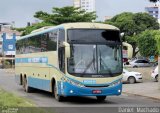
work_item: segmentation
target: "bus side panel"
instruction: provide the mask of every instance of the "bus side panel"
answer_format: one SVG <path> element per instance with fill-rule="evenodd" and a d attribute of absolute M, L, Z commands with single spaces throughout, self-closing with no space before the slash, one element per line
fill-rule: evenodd
<path fill-rule="evenodd" d="M 28 81 L 27 81 L 29 86 L 35 88 L 47 91 L 52 91 L 51 83 L 51 79 L 52 79 L 51 75 L 57 75 L 55 74 L 54 73 L 55 67 L 57 67 L 57 53 L 55 52 L 45 52 L 41 53 L 37 53 L 21 55 L 18 55 L 16 65 L 16 75 L 20 75 L 22 73 L 23 73 L 22 75 L 26 77 Z M 18 76 L 16 76 L 16 80 L 19 81 Z M 50 69 L 54 70 L 52 71 L 54 72 L 50 73 Z M 42 61 L 43 60 L 45 61 Z"/>
<path fill-rule="evenodd" d="M 43 79 L 31 77 L 29 75 L 28 80 L 28 85 L 31 87 L 43 90 L 48 91 L 50 91 L 50 82 L 52 81 Z"/>

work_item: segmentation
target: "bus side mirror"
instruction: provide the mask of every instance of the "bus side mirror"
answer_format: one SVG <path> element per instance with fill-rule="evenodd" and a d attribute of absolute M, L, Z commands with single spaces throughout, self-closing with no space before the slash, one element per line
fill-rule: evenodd
<path fill-rule="evenodd" d="M 123 46 L 126 46 L 127 48 L 127 54 L 128 58 L 132 58 L 133 54 L 133 50 L 132 45 L 129 44 L 125 42 L 123 42 Z"/>
<path fill-rule="evenodd" d="M 124 33 L 123 31 L 121 34 L 120 32 L 120 39 L 123 40 L 125 34 Z"/>
<path fill-rule="evenodd" d="M 70 53 L 71 55 L 70 50 L 70 44 L 66 42 L 63 42 L 63 44 L 65 48 L 65 56 L 66 58 L 70 58 Z"/>
<path fill-rule="evenodd" d="M 120 36 L 121 38 L 124 37 L 124 32 L 120 33 Z"/>

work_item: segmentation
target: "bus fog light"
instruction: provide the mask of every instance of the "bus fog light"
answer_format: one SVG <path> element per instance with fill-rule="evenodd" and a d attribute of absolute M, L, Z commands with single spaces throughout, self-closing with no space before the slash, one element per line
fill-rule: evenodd
<path fill-rule="evenodd" d="M 70 93 L 73 93 L 73 90 L 70 90 Z"/>
<path fill-rule="evenodd" d="M 118 90 L 119 94 L 121 91 L 122 90 Z"/>

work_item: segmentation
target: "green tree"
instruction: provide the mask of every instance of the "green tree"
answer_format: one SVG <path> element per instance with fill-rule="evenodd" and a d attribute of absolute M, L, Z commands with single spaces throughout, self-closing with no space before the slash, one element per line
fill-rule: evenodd
<path fill-rule="evenodd" d="M 160 31 L 158 30 L 147 30 L 143 32 L 138 35 L 138 39 L 137 39 L 139 50 L 141 54 L 142 55 L 146 57 L 154 55 L 158 55 L 158 50 L 157 46 L 156 37 L 160 35 Z"/>
<path fill-rule="evenodd" d="M 159 24 L 155 18 L 151 16 L 147 13 L 136 13 L 135 15 L 134 13 L 133 20 L 136 26 L 135 33 L 137 34 L 142 32 L 143 31 L 149 29 L 147 30 L 159 29 Z"/>
<path fill-rule="evenodd" d="M 42 23 L 38 23 L 31 26 L 27 26 L 26 28 L 16 28 L 17 31 L 23 32 L 22 35 L 26 35 L 30 33 L 34 30 L 41 28 L 45 26 L 54 26 L 54 25 L 49 23 L 41 22 Z"/>
<path fill-rule="evenodd" d="M 122 13 L 113 17 L 113 18 L 107 21 L 106 22 L 106 23 L 111 24 L 117 26 L 120 30 L 120 31 L 125 33 L 125 35 L 123 39 L 121 40 L 126 41 L 129 43 L 133 46 L 133 56 L 135 56 L 137 52 L 138 51 L 135 51 L 137 47 L 138 43 L 137 45 L 137 35 L 142 32 L 148 29 L 148 30 L 159 29 L 159 25 L 156 19 L 149 15 L 150 14 L 144 13 L 135 13 L 126 12 Z"/>
<path fill-rule="evenodd" d="M 80 8 L 70 7 L 72 6 L 66 6 L 68 7 L 58 8 L 54 7 L 52 10 L 52 14 L 46 13 L 48 12 L 39 11 L 35 13 L 34 17 L 35 17 L 43 21 L 44 22 L 54 24 L 56 25 L 64 23 L 75 22 L 92 22 L 92 20 L 95 20 L 97 16 L 96 16 L 95 12 L 87 12 L 84 10 L 80 10 Z"/>
<path fill-rule="evenodd" d="M 85 12 L 85 10 L 80 10 L 80 8 L 76 8 L 72 7 L 68 6 L 70 7 L 66 7 L 58 8 L 54 7 L 52 11 L 52 14 L 46 13 L 48 12 L 39 11 L 35 13 L 34 17 L 39 19 L 43 21 L 40 23 L 35 24 L 31 26 L 29 26 L 25 28 L 16 28 L 16 30 L 21 31 L 24 33 L 21 35 L 26 35 L 32 32 L 33 30 L 38 29 L 45 26 L 51 26 L 58 25 L 63 23 L 76 22 L 93 22 L 91 21 L 96 19 L 96 17 L 97 17 L 95 12 Z"/>
<path fill-rule="evenodd" d="M 157 46 L 159 55 L 160 55 L 160 35 L 156 35 Z"/>
<path fill-rule="evenodd" d="M 113 18 L 108 21 L 105 22 L 116 26 L 122 31 L 120 32 L 124 32 L 126 34 L 124 35 L 131 36 L 135 34 L 137 34 L 147 29 L 159 29 L 159 25 L 156 19 L 148 14 L 146 13 L 135 13 L 126 12 L 119 14 L 113 17 Z"/>
<path fill-rule="evenodd" d="M 125 34 L 125 35 L 129 35 L 129 36 L 134 34 L 134 33 L 136 29 L 136 28 L 133 18 L 134 14 L 129 12 L 125 12 L 120 14 L 119 14 L 115 16 L 111 19 L 108 21 L 105 22 L 108 24 L 110 24 L 118 27 L 121 31 L 122 32 L 126 33 Z"/>
<path fill-rule="evenodd" d="M 156 37 L 157 41 L 157 43 L 159 54 L 160 56 L 160 36 L 157 35 Z M 158 2 L 160 0 L 148 0 L 151 2 Z"/>

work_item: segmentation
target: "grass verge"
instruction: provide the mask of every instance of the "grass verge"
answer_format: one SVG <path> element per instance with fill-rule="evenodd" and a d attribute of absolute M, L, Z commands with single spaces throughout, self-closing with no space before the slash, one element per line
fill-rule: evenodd
<path fill-rule="evenodd" d="M 9 93 L 0 88 L 0 113 L 48 113 L 48 111 L 46 111 L 46 109 L 39 108 L 34 104 L 30 101 L 21 97 L 19 97 L 11 93 Z"/>
<path fill-rule="evenodd" d="M 0 106 L 5 107 L 5 106 L 10 107 L 35 107 L 35 105 L 23 98 L 19 97 L 18 97 L 15 95 L 11 93 L 9 93 L 1 89 L 0 90 Z"/>

